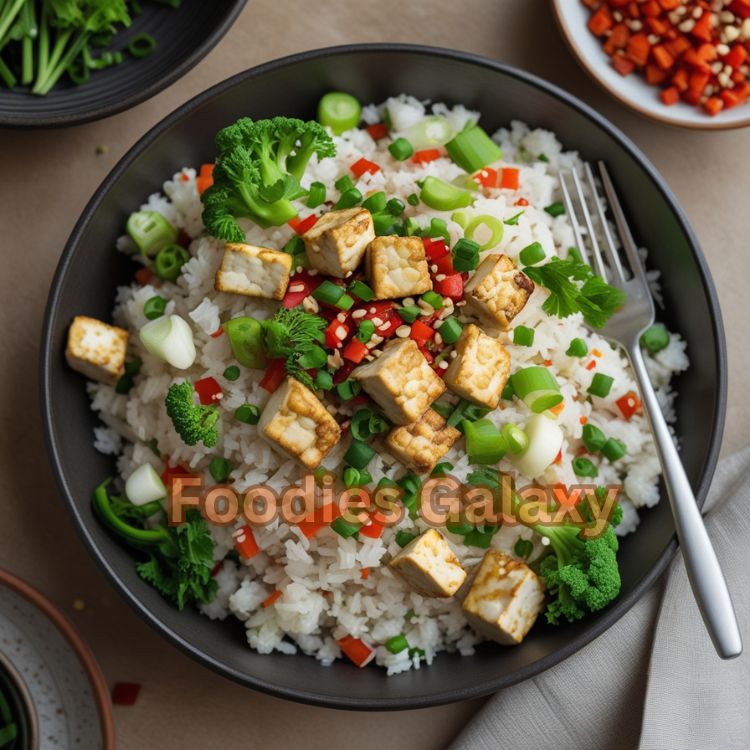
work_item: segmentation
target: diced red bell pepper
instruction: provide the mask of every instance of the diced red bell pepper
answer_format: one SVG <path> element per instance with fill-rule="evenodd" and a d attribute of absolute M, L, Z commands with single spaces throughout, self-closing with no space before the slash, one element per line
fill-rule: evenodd
<path fill-rule="evenodd" d="M 624 418 L 629 421 L 636 412 L 640 409 L 641 405 L 640 400 L 635 392 L 630 391 L 615 402 L 618 408 L 621 412 Z"/>
<path fill-rule="evenodd" d="M 661 91 L 660 96 L 661 102 L 668 106 L 671 106 L 675 104 L 679 101 L 679 92 L 677 88 L 672 86 Z"/>
<path fill-rule="evenodd" d="M 733 0 L 729 6 L 729 10 L 735 14 L 743 18 L 750 18 L 750 0 Z"/>
<path fill-rule="evenodd" d="M 748 56 L 748 52 L 746 48 L 738 44 L 731 48 L 730 52 L 724 57 L 724 63 L 731 66 L 733 68 L 737 68 L 744 63 Z"/>
<path fill-rule="evenodd" d="M 324 278 L 319 275 L 312 276 L 306 271 L 291 276 L 287 290 L 282 302 L 284 308 L 291 309 L 297 306 L 319 286 L 322 282 Z M 304 288 L 299 289 L 299 285 L 303 285 Z"/>
<path fill-rule="evenodd" d="M 375 656 L 375 650 L 363 641 L 348 634 L 347 636 L 337 641 L 337 643 L 345 655 L 357 666 L 361 668 L 365 666 L 373 660 Z"/>
<path fill-rule="evenodd" d="M 464 281 L 461 274 L 456 273 L 446 276 L 443 280 L 434 283 L 434 290 L 444 297 L 448 297 L 454 301 L 459 301 L 463 298 L 464 290 Z"/>
<path fill-rule="evenodd" d="M 515 202 L 514 206 L 522 206 L 520 207 L 528 206 L 529 204 L 528 200 L 523 197 L 521 197 Z"/>
<path fill-rule="evenodd" d="M 455 273 L 453 266 L 453 259 L 451 254 L 446 254 L 436 260 L 432 261 L 430 265 L 432 270 L 432 266 L 436 267 L 435 274 L 451 275 Z"/>
<path fill-rule="evenodd" d="M 380 140 L 388 135 L 388 130 L 387 126 L 383 123 L 378 123 L 367 126 L 366 130 L 374 140 Z"/>
<path fill-rule="evenodd" d="M 359 320 L 371 320 L 375 318 L 379 318 L 385 322 L 393 311 L 395 307 L 393 301 L 380 301 L 376 302 L 371 302 L 364 305 L 359 309 L 365 309 L 365 315 Z"/>
<path fill-rule="evenodd" d="M 449 252 L 446 242 L 443 238 L 437 238 L 423 237 L 422 239 L 427 259 L 431 262 L 443 256 Z"/>
<path fill-rule="evenodd" d="M 380 326 L 376 327 L 376 335 L 377 335 L 384 339 L 391 337 L 400 326 L 403 325 L 403 321 L 399 315 L 394 312 L 392 312 L 386 321 Z"/>
<path fill-rule="evenodd" d="M 260 550 L 250 526 L 246 524 L 233 533 L 234 545 L 235 549 L 243 560 L 248 560 L 255 556 Z"/>
<path fill-rule="evenodd" d="M 303 235 L 313 227 L 317 221 L 319 217 L 314 214 L 311 214 L 302 220 L 300 217 L 295 217 L 287 222 L 290 227 L 299 235 Z"/>
<path fill-rule="evenodd" d="M 520 173 L 518 168 L 508 167 L 504 167 L 501 172 L 500 188 L 504 189 L 517 190 L 519 187 L 519 175 Z"/>
<path fill-rule="evenodd" d="M 330 503 L 317 509 L 298 524 L 298 527 L 305 537 L 309 539 L 313 538 L 319 531 L 330 526 L 331 522 L 337 518 L 340 514 L 337 503 Z"/>
<path fill-rule="evenodd" d="M 384 524 L 373 516 L 370 517 L 370 522 L 366 525 L 362 526 L 359 531 L 359 535 L 374 539 L 380 538 L 384 531 Z"/>
<path fill-rule="evenodd" d="M 722 110 L 724 106 L 723 100 L 721 98 L 712 96 L 707 99 L 704 103 L 703 106 L 705 110 L 709 115 L 714 116 L 718 115 Z"/>
<path fill-rule="evenodd" d="M 271 393 L 275 392 L 286 378 L 286 363 L 284 359 L 272 359 L 259 384 L 264 389 Z"/>
<path fill-rule="evenodd" d="M 498 171 L 492 168 L 486 167 L 473 175 L 473 178 L 476 183 L 486 188 L 494 188 L 498 187 Z"/>
<path fill-rule="evenodd" d="M 411 325 L 410 338 L 416 342 L 419 347 L 423 347 L 426 343 L 434 337 L 435 333 L 434 329 L 424 324 L 420 320 L 415 320 L 413 324 Z"/>
<path fill-rule="evenodd" d="M 329 324 L 324 333 L 326 347 L 330 349 L 341 349 L 351 332 L 350 328 L 346 323 L 342 323 L 338 318 L 334 318 Z"/>
<path fill-rule="evenodd" d="M 361 362 L 369 352 L 369 350 L 366 345 L 356 338 L 353 337 L 344 349 L 342 355 L 344 358 L 357 364 Z"/>
<path fill-rule="evenodd" d="M 223 394 L 222 388 L 214 378 L 209 376 L 205 378 L 195 381 L 194 388 L 202 405 L 210 405 L 220 400 Z"/>
<path fill-rule="evenodd" d="M 201 164 L 199 175 L 196 179 L 196 184 L 199 195 L 202 195 L 205 190 L 213 184 L 213 174 L 214 164 Z"/>
<path fill-rule="evenodd" d="M 188 477 L 193 475 L 187 468 L 179 464 L 174 466 L 170 466 L 168 456 L 163 459 L 165 467 L 160 477 L 164 485 L 169 489 L 173 478 L 180 477 Z"/>
<path fill-rule="evenodd" d="M 211 333 L 210 336 L 212 338 L 219 338 L 224 333 L 224 329 L 221 325 L 217 330 Z"/>
<path fill-rule="evenodd" d="M 379 165 L 363 157 L 358 160 L 351 165 L 350 169 L 357 179 L 366 173 L 374 174 L 381 169 Z"/>
<path fill-rule="evenodd" d="M 442 152 L 436 148 L 417 150 L 411 157 L 411 161 L 416 164 L 424 164 L 436 160 L 442 156 Z"/>

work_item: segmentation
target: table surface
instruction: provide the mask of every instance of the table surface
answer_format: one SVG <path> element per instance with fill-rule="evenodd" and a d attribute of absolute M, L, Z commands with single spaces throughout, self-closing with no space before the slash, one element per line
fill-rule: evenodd
<path fill-rule="evenodd" d="M 708 258 L 720 296 L 729 343 L 730 405 L 723 451 L 728 453 L 747 441 L 750 400 L 740 396 L 750 362 L 746 301 L 748 273 L 742 245 L 747 232 L 747 197 L 750 192 L 750 171 L 744 161 L 750 137 L 748 131 L 706 133 L 675 130 L 640 118 L 606 96 L 584 75 L 561 42 L 546 0 L 422 0 L 309 4 L 300 0 L 252 0 L 225 39 L 188 75 L 152 100 L 108 120 L 66 130 L 0 133 L 0 161 L 3 178 L 0 222 L 5 269 L 0 279 L 3 300 L 0 321 L 5 353 L 0 374 L 0 465 L 4 479 L 0 507 L 0 564 L 35 585 L 64 610 L 90 644 L 110 684 L 121 681 L 142 683 L 143 689 L 135 707 L 114 709 L 120 747 L 211 747 L 217 734 L 227 747 L 291 747 L 304 732 L 306 748 L 336 750 L 356 739 L 359 750 L 407 745 L 414 750 L 444 746 L 481 704 L 480 700 L 429 710 L 392 713 L 388 716 L 330 711 L 289 703 L 244 689 L 206 670 L 167 644 L 126 606 L 87 555 L 59 501 L 46 456 L 37 404 L 37 353 L 46 293 L 63 244 L 94 189 L 135 140 L 181 103 L 222 79 L 262 62 L 302 50 L 344 43 L 400 41 L 462 48 L 528 69 L 576 94 L 614 122 L 643 149 L 666 178 L 690 217 Z"/>

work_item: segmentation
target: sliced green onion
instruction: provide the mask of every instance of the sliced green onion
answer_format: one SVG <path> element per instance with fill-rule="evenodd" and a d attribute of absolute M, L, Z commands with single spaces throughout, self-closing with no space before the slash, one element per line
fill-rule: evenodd
<path fill-rule="evenodd" d="M 513 226 L 517 225 L 520 218 L 525 212 L 523 210 L 503 221 L 504 225 Z"/>
<path fill-rule="evenodd" d="M 366 407 L 355 412 L 351 420 L 351 432 L 354 439 L 364 442 L 376 435 L 386 432 L 389 428 L 389 424 L 383 416 L 372 408 Z"/>
<path fill-rule="evenodd" d="M 579 337 L 572 339 L 566 352 L 567 356 L 582 358 L 588 353 L 588 347 L 585 341 Z"/>
<path fill-rule="evenodd" d="M 603 431 L 593 424 L 588 423 L 583 426 L 582 437 L 586 449 L 591 453 L 595 453 L 602 450 L 607 441 L 607 439 Z"/>
<path fill-rule="evenodd" d="M 522 429 L 512 423 L 506 423 L 503 427 L 501 432 L 511 452 L 515 454 L 520 454 L 525 450 L 529 442 L 528 437 Z"/>
<path fill-rule="evenodd" d="M 318 122 L 325 126 L 330 127 L 333 133 L 337 135 L 355 127 L 359 124 L 361 113 L 361 106 L 357 99 L 348 93 L 340 92 L 330 92 L 322 97 L 318 105 L 317 116 Z"/>
<path fill-rule="evenodd" d="M 341 194 L 355 187 L 350 175 L 344 174 L 335 181 L 334 186 Z"/>
<path fill-rule="evenodd" d="M 454 465 L 449 462 L 443 462 L 436 464 L 431 473 L 431 477 L 445 477 L 448 473 L 454 469 Z"/>
<path fill-rule="evenodd" d="M 312 345 L 303 352 L 298 358 L 297 362 L 301 368 L 307 370 L 320 368 L 326 364 L 328 355 L 326 351 L 321 347 L 316 345 Z"/>
<path fill-rule="evenodd" d="M 502 240 L 504 231 L 502 222 L 495 217 L 488 215 L 476 216 L 465 228 L 465 237 L 469 239 L 473 240 L 476 232 L 481 226 L 487 227 L 489 234 L 487 241 L 480 245 L 480 250 L 483 251 L 493 248 Z"/>
<path fill-rule="evenodd" d="M 440 335 L 444 343 L 449 344 L 455 343 L 460 337 L 463 329 L 461 324 L 458 319 L 452 316 L 448 316 L 438 328 L 437 331 Z"/>
<path fill-rule="evenodd" d="M 393 216 L 386 212 L 382 212 L 373 215 L 373 226 L 376 236 L 384 236 L 394 234 L 395 225 Z"/>
<path fill-rule="evenodd" d="M 399 308 L 397 312 L 400 318 L 407 324 L 413 323 L 420 315 L 420 308 L 414 305 L 409 305 Z"/>
<path fill-rule="evenodd" d="M 473 422 L 463 419 L 462 426 L 466 441 L 467 454 L 471 463 L 484 464 L 492 464 L 497 462 L 508 452 L 508 445 L 500 430 L 489 420 L 484 419 Z"/>
<path fill-rule="evenodd" d="M 353 467 L 345 467 L 343 474 L 343 480 L 344 484 L 347 488 L 351 488 L 358 485 L 360 481 L 360 471 Z"/>
<path fill-rule="evenodd" d="M 429 176 L 424 179 L 422 188 L 420 194 L 421 201 L 431 208 L 442 211 L 450 211 L 471 205 L 473 198 L 471 193 L 432 176 Z"/>
<path fill-rule="evenodd" d="M 230 381 L 236 381 L 240 376 L 241 372 L 239 368 L 235 365 L 231 365 L 224 370 L 223 375 L 224 378 Z"/>
<path fill-rule="evenodd" d="M 388 150 L 394 158 L 399 161 L 403 161 L 411 157 L 414 153 L 414 149 L 411 143 L 405 138 L 399 137 L 388 146 Z"/>
<path fill-rule="evenodd" d="M 422 231 L 422 235 L 432 238 L 443 238 L 448 245 L 450 242 L 450 235 L 447 229 L 447 225 L 445 220 L 440 218 L 432 218 L 429 227 Z"/>
<path fill-rule="evenodd" d="M 344 456 L 344 461 L 349 465 L 359 469 L 364 469 L 375 455 L 375 451 L 367 444 L 358 440 L 353 440 L 352 443 Z"/>
<path fill-rule="evenodd" d="M 407 202 L 412 206 L 416 206 L 418 205 L 420 201 L 419 197 L 416 193 L 412 193 L 407 196 Z"/>
<path fill-rule="evenodd" d="M 162 248 L 175 243 L 178 234 L 176 229 L 170 224 L 162 214 L 156 211 L 148 210 L 136 212 L 130 215 L 126 225 L 126 231 L 137 247 L 140 254 L 146 256 L 153 256 Z"/>
<path fill-rule="evenodd" d="M 534 546 L 530 540 L 519 537 L 514 545 L 513 551 L 515 556 L 521 559 L 527 559 L 531 554 L 533 552 Z"/>
<path fill-rule="evenodd" d="M 547 368 L 542 366 L 531 366 L 519 370 L 510 377 L 510 381 L 515 394 L 535 413 L 540 413 L 555 406 L 564 400 L 560 390 L 559 385 Z"/>
<path fill-rule="evenodd" d="M 430 407 L 435 411 L 442 417 L 446 420 L 453 413 L 454 409 L 453 405 L 443 402 L 434 402 Z"/>
<path fill-rule="evenodd" d="M 312 209 L 317 207 L 325 202 L 326 198 L 326 187 L 324 183 L 315 180 L 310 186 L 307 202 L 307 207 Z"/>
<path fill-rule="evenodd" d="M 136 356 L 131 360 L 127 361 L 124 366 L 124 370 L 127 375 L 133 376 L 137 375 L 140 371 L 143 363 L 141 358 Z"/>
<path fill-rule="evenodd" d="M 360 526 L 346 522 L 342 517 L 337 517 L 330 525 L 331 529 L 343 538 L 347 539 L 357 534 L 360 529 Z"/>
<path fill-rule="evenodd" d="M 540 242 L 535 242 L 525 247 L 520 253 L 519 256 L 521 263 L 527 266 L 531 266 L 543 260 L 547 256 Z"/>
<path fill-rule="evenodd" d="M 533 479 L 542 474 L 555 460 L 561 449 L 564 437 L 561 429 L 555 422 L 543 414 L 533 414 L 525 424 L 524 429 L 529 441 L 527 448 L 522 453 L 511 457 L 520 475 Z"/>
<path fill-rule="evenodd" d="M 362 320 L 360 323 L 356 334 L 356 338 L 363 343 L 367 343 L 375 333 L 375 324 L 370 320 Z"/>
<path fill-rule="evenodd" d="M 557 217 L 565 214 L 565 208 L 563 203 L 559 202 L 555 202 L 544 208 L 545 212 L 546 212 L 553 217 Z"/>
<path fill-rule="evenodd" d="M 454 212 L 451 216 L 451 220 L 457 224 L 464 230 L 469 222 L 469 214 L 465 211 L 459 210 Z"/>
<path fill-rule="evenodd" d="M 300 236 L 295 234 L 283 247 L 283 251 L 293 256 L 298 255 L 305 252 L 304 242 Z"/>
<path fill-rule="evenodd" d="M 391 215 L 395 216 L 399 216 L 403 213 L 405 209 L 405 205 L 400 199 L 396 198 L 391 198 L 386 205 L 387 210 Z"/>
<path fill-rule="evenodd" d="M 161 278 L 168 281 L 173 281 L 177 279 L 180 274 L 182 268 L 189 259 L 189 254 L 182 246 L 175 244 L 171 244 L 162 248 L 158 251 L 154 260 L 154 272 Z"/>
<path fill-rule="evenodd" d="M 480 407 L 463 398 L 451 413 L 447 419 L 448 426 L 455 427 L 459 426 L 462 421 L 474 421 L 480 419 L 486 415 L 490 410 L 486 408 Z"/>
<path fill-rule="evenodd" d="M 423 294 L 420 299 L 430 306 L 435 310 L 441 310 L 444 304 L 444 299 L 441 295 L 437 293 L 432 290 L 429 290 Z"/>
<path fill-rule="evenodd" d="M 402 498 L 402 503 L 408 511 L 411 518 L 414 519 L 419 515 L 419 496 L 421 488 L 421 482 L 418 476 L 412 472 L 408 472 L 398 481 L 397 485 L 405 491 Z"/>
<path fill-rule="evenodd" d="M 417 534 L 402 530 L 398 530 L 395 536 L 395 540 L 398 545 L 402 548 L 406 546 L 417 537 Z"/>
<path fill-rule="evenodd" d="M 653 354 L 665 349 L 668 345 L 670 340 L 670 335 L 665 326 L 657 323 L 649 327 L 642 335 L 640 339 L 640 344 Z"/>
<path fill-rule="evenodd" d="M 186 369 L 194 363 L 196 358 L 196 350 L 192 330 L 189 324 L 177 314 L 158 318 L 145 324 L 139 331 L 139 338 L 148 352 L 178 369 Z"/>
<path fill-rule="evenodd" d="M 479 264 L 480 245 L 476 242 L 463 236 L 454 246 L 452 250 L 453 266 L 456 271 L 462 272 L 475 270 Z"/>
<path fill-rule="evenodd" d="M 408 642 L 406 638 L 402 633 L 398 635 L 390 638 L 385 643 L 385 648 L 393 654 L 397 654 L 409 648 Z"/>
<path fill-rule="evenodd" d="M 464 536 L 469 533 L 475 528 L 474 525 L 468 522 L 455 522 L 457 523 L 447 522 L 446 525 L 446 530 L 452 533 L 457 535 Z"/>
<path fill-rule="evenodd" d="M 387 198 L 385 192 L 381 191 L 378 191 L 363 201 L 362 206 L 372 213 L 376 213 L 386 210 Z"/>
<path fill-rule="evenodd" d="M 461 131 L 450 141 L 445 144 L 446 149 L 455 163 L 469 173 L 473 173 L 502 158 L 502 151 L 481 127 L 474 125 Z"/>
<path fill-rule="evenodd" d="M 343 287 L 327 280 L 325 280 L 313 291 L 312 296 L 318 301 L 328 305 L 335 305 L 341 298 L 344 295 L 345 291 Z"/>
<path fill-rule="evenodd" d="M 131 55 L 136 58 L 142 58 L 151 54 L 155 49 L 157 45 L 156 39 L 148 33 L 140 33 L 130 39 L 126 48 Z"/>
<path fill-rule="evenodd" d="M 362 198 L 362 194 L 355 186 L 342 193 L 334 206 L 334 209 L 341 209 L 352 208 L 361 202 Z"/>
<path fill-rule="evenodd" d="M 358 395 L 361 389 L 359 382 L 352 379 L 348 379 L 336 385 L 336 390 L 338 395 L 342 400 L 347 401 Z"/>
<path fill-rule="evenodd" d="M 255 369 L 264 369 L 267 363 L 263 340 L 263 328 L 260 322 L 253 318 L 243 317 L 234 318 L 224 323 L 223 328 L 229 339 L 234 357 L 243 366 Z"/>
<path fill-rule="evenodd" d="M 455 133 L 455 129 L 445 117 L 437 115 L 429 115 L 416 122 L 408 131 L 409 141 L 418 149 L 423 149 L 432 148 L 444 145 L 449 141 L 454 138 Z"/>
<path fill-rule="evenodd" d="M 348 294 L 343 294 L 336 303 L 335 306 L 339 309 L 344 311 L 348 310 L 352 308 L 354 304 L 354 299 Z"/>
<path fill-rule="evenodd" d="M 361 281 L 358 280 L 351 283 L 348 289 L 350 293 L 366 303 L 374 299 L 374 292 L 370 286 Z"/>
<path fill-rule="evenodd" d="M 330 390 L 333 386 L 333 377 L 328 371 L 324 370 L 320 370 L 316 373 L 315 380 L 315 385 L 316 389 L 321 390 Z"/>
<path fill-rule="evenodd" d="M 149 320 L 153 320 L 160 317 L 164 314 L 167 304 L 167 300 L 159 296 L 150 297 L 144 304 L 143 309 L 144 316 Z"/>
<path fill-rule="evenodd" d="M 625 444 L 621 440 L 614 438 L 609 438 L 602 449 L 602 454 L 611 462 L 616 461 L 624 456 L 627 451 Z"/>
<path fill-rule="evenodd" d="M 579 263 L 584 263 L 583 257 L 580 251 L 577 247 L 569 247 L 568 250 L 567 260 L 574 260 Z"/>
<path fill-rule="evenodd" d="M 593 378 L 591 383 L 587 390 L 588 393 L 594 396 L 605 398 L 610 392 L 615 378 L 602 373 L 596 373 Z"/>
<path fill-rule="evenodd" d="M 114 386 L 115 392 L 121 395 L 125 395 L 128 394 L 134 385 L 133 376 L 132 376 L 126 372 L 118 378 Z"/>
<path fill-rule="evenodd" d="M 209 465 L 209 472 L 214 480 L 218 483 L 224 483 L 229 478 L 231 471 L 231 466 L 228 460 L 220 457 L 217 457 L 212 459 Z"/>
<path fill-rule="evenodd" d="M 581 477 L 587 477 L 592 478 L 598 476 L 598 470 L 595 464 L 588 458 L 579 456 L 572 460 L 572 468 L 576 476 Z"/>
<path fill-rule="evenodd" d="M 514 328 L 513 335 L 513 342 L 517 345 L 529 347 L 533 345 L 535 334 L 535 329 L 520 325 Z"/>
<path fill-rule="evenodd" d="M 504 400 L 512 400 L 515 394 L 515 392 L 513 388 L 512 383 L 508 380 L 505 385 L 501 393 L 501 398 Z"/>
<path fill-rule="evenodd" d="M 234 416 L 238 421 L 247 424 L 254 425 L 258 423 L 260 416 L 260 410 L 253 404 L 243 404 L 235 411 Z"/>

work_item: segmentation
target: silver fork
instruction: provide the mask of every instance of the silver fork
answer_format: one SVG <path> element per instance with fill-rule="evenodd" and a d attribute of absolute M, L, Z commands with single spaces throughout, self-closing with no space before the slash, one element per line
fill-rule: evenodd
<path fill-rule="evenodd" d="M 707 533 L 691 487 L 647 372 L 639 342 L 642 334 L 655 320 L 655 310 L 644 267 L 605 164 L 599 161 L 598 167 L 609 207 L 616 224 L 626 264 L 621 259 L 607 222 L 603 204 L 590 164 L 584 165 L 584 181 L 575 170 L 562 170 L 560 176 L 565 207 L 572 224 L 577 246 L 584 260 L 609 283 L 627 292 L 627 301 L 599 333 L 612 342 L 621 346 L 628 356 L 640 391 L 642 403 L 654 437 L 672 512 L 690 583 L 705 624 L 718 654 L 725 659 L 737 657 L 742 653 L 742 641 L 733 605 L 722 571 Z M 591 260 L 581 227 L 585 228 Z"/>

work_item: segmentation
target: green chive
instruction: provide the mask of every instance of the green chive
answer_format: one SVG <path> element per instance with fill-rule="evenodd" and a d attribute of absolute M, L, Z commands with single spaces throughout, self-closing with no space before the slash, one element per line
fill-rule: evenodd
<path fill-rule="evenodd" d="M 231 466 L 228 460 L 224 458 L 217 457 L 212 459 L 209 465 L 209 472 L 213 478 L 218 483 L 224 483 L 229 477 L 231 470 Z"/>
<path fill-rule="evenodd" d="M 406 324 L 410 324 L 414 322 L 420 315 L 420 308 L 414 305 L 409 305 L 401 308 L 397 311 L 399 316 Z"/>
<path fill-rule="evenodd" d="M 350 295 L 345 293 L 339 299 L 335 304 L 337 308 L 345 311 L 351 309 L 354 304 L 354 299 Z"/>
<path fill-rule="evenodd" d="M 397 654 L 409 648 L 408 642 L 406 638 L 402 633 L 398 635 L 390 638 L 384 643 L 387 650 L 394 654 Z"/>
<path fill-rule="evenodd" d="M 452 316 L 448 316 L 438 328 L 437 331 L 440 335 L 444 343 L 449 344 L 455 343 L 460 337 L 463 329 L 461 324 L 458 319 Z"/>
<path fill-rule="evenodd" d="M 518 212 L 518 213 L 507 219 L 502 222 L 506 225 L 513 226 L 517 225 L 520 218 L 524 213 L 524 210 Z"/>
<path fill-rule="evenodd" d="M 343 538 L 347 539 L 358 533 L 360 526 L 348 523 L 342 517 L 338 517 L 331 523 L 330 527 Z"/>
<path fill-rule="evenodd" d="M 349 465 L 357 469 L 364 469 L 375 455 L 375 451 L 367 444 L 361 441 L 353 440 L 349 448 L 344 456 L 344 461 Z"/>
<path fill-rule="evenodd" d="M 479 257 L 480 247 L 479 243 L 464 237 L 458 240 L 452 250 L 453 266 L 456 271 L 461 272 L 470 271 L 476 269 L 479 264 Z"/>
<path fill-rule="evenodd" d="M 515 394 L 512 384 L 509 379 L 505 385 L 501 393 L 501 399 L 506 400 L 512 400 Z"/>
<path fill-rule="evenodd" d="M 324 348 L 314 345 L 310 345 L 298 358 L 297 362 L 302 369 L 306 370 L 319 368 L 326 364 L 328 356 Z"/>
<path fill-rule="evenodd" d="M 587 355 L 588 351 L 588 347 L 585 341 L 579 337 L 572 339 L 566 352 L 566 355 L 569 356 L 581 358 Z"/>
<path fill-rule="evenodd" d="M 668 346 L 670 339 L 670 335 L 664 325 L 657 323 L 648 328 L 642 335 L 640 339 L 640 344 L 653 354 L 662 350 Z"/>
<path fill-rule="evenodd" d="M 374 300 L 374 292 L 370 286 L 361 281 L 358 280 L 351 283 L 348 289 L 350 293 L 364 302 L 368 302 Z"/>
<path fill-rule="evenodd" d="M 386 212 L 382 212 L 373 215 L 373 226 L 376 236 L 385 236 L 394 233 L 394 220 L 392 215 Z"/>
<path fill-rule="evenodd" d="M 494 532 L 491 533 L 474 529 L 464 537 L 464 544 L 467 546 L 471 546 L 486 549 L 490 546 Z"/>
<path fill-rule="evenodd" d="M 407 196 L 407 202 L 412 206 L 416 206 L 420 203 L 418 194 L 414 193 L 412 193 Z"/>
<path fill-rule="evenodd" d="M 454 465 L 449 462 L 443 462 L 435 465 L 431 473 L 431 477 L 445 477 L 448 473 L 454 469 Z"/>
<path fill-rule="evenodd" d="M 360 471 L 353 467 L 345 467 L 343 474 L 343 479 L 344 483 L 347 488 L 351 488 L 358 485 L 360 478 Z"/>
<path fill-rule="evenodd" d="M 316 181 L 311 184 L 308 195 L 307 203 L 307 207 L 312 209 L 324 203 L 326 199 L 326 187 L 324 183 Z"/>
<path fill-rule="evenodd" d="M 244 404 L 235 411 L 234 416 L 238 421 L 246 424 L 255 425 L 258 423 L 260 416 L 260 411 L 258 407 L 252 404 Z"/>
<path fill-rule="evenodd" d="M 304 242 L 300 236 L 295 234 L 283 248 L 283 251 L 293 256 L 301 254 L 305 252 Z"/>
<path fill-rule="evenodd" d="M 527 266 L 531 266 L 543 260 L 547 256 L 540 242 L 535 242 L 525 247 L 520 253 L 519 256 L 521 263 Z"/>
<path fill-rule="evenodd" d="M 345 174 L 336 180 L 334 184 L 335 188 L 341 193 L 343 193 L 350 189 L 354 188 L 354 184 L 352 180 L 349 176 Z"/>
<path fill-rule="evenodd" d="M 387 199 L 385 192 L 381 191 L 378 191 L 363 201 L 362 206 L 374 214 L 384 211 L 386 209 Z"/>
<path fill-rule="evenodd" d="M 421 300 L 432 307 L 434 310 L 438 310 L 442 309 L 444 303 L 444 299 L 441 295 L 437 293 L 430 289 L 421 296 Z"/>
<path fill-rule="evenodd" d="M 145 317 L 149 320 L 155 320 L 163 315 L 168 301 L 158 295 L 150 298 L 144 303 L 143 310 Z"/>
<path fill-rule="evenodd" d="M 325 280 L 313 291 L 312 295 L 317 301 L 330 305 L 335 305 L 345 293 L 344 288 L 334 283 L 327 280 Z"/>
<path fill-rule="evenodd" d="M 412 144 L 407 139 L 400 137 L 395 140 L 387 147 L 393 158 L 399 161 L 403 161 L 409 158 L 413 155 L 414 151 Z"/>
<path fill-rule="evenodd" d="M 355 335 L 357 339 L 363 343 L 367 343 L 375 333 L 375 324 L 370 320 L 362 320 Z"/>
<path fill-rule="evenodd" d="M 576 476 L 581 477 L 587 477 L 592 478 L 598 476 L 598 470 L 595 464 L 589 459 L 585 457 L 577 457 L 572 462 L 572 467 Z"/>
<path fill-rule="evenodd" d="M 587 390 L 588 393 L 594 396 L 605 398 L 610 392 L 615 378 L 602 373 L 596 373 L 593 378 L 591 383 Z"/>
<path fill-rule="evenodd" d="M 603 431 L 599 428 L 591 423 L 588 423 L 583 426 L 582 437 L 584 444 L 589 452 L 594 453 L 599 452 L 603 448 L 607 441 L 607 439 Z"/>
<path fill-rule="evenodd" d="M 352 379 L 347 379 L 335 387 L 338 395 L 342 400 L 347 401 L 358 395 L 361 389 L 359 382 Z"/>
<path fill-rule="evenodd" d="M 319 390 L 330 390 L 333 385 L 333 377 L 328 371 L 324 370 L 320 370 L 316 373 L 315 380 L 315 387 Z"/>
<path fill-rule="evenodd" d="M 482 128 L 474 124 L 460 131 L 452 140 L 444 145 L 453 161 L 471 175 L 489 164 L 502 158 L 502 151 L 498 146 Z"/>
<path fill-rule="evenodd" d="M 624 456 L 627 451 L 625 444 L 621 440 L 614 438 L 609 438 L 602 449 L 602 454 L 611 462 L 616 461 Z"/>
<path fill-rule="evenodd" d="M 115 392 L 121 395 L 125 395 L 129 393 L 132 388 L 134 384 L 133 377 L 126 373 L 119 377 L 115 384 Z"/>
<path fill-rule="evenodd" d="M 556 202 L 544 208 L 547 213 L 553 217 L 557 217 L 563 215 L 565 212 L 565 208 L 562 202 Z"/>
<path fill-rule="evenodd" d="M 583 257 L 580 251 L 577 247 L 569 247 L 568 252 L 567 259 L 576 261 L 578 263 L 584 263 Z"/>
<path fill-rule="evenodd" d="M 231 365 L 225 369 L 223 374 L 224 378 L 230 381 L 236 381 L 240 376 L 241 372 L 239 367 L 235 365 Z"/>
<path fill-rule="evenodd" d="M 544 153 L 540 153 L 537 157 L 537 160 L 545 163 L 549 163 L 549 158 Z"/>
<path fill-rule="evenodd" d="M 403 548 L 416 538 L 417 534 L 402 530 L 398 530 L 395 536 L 395 540 L 398 545 Z"/>
<path fill-rule="evenodd" d="M 533 345 L 535 336 L 535 329 L 520 325 L 514 328 L 513 335 L 513 342 L 517 345 L 529 347 Z"/>
<path fill-rule="evenodd" d="M 454 407 L 450 404 L 443 402 L 434 402 L 431 407 L 435 411 L 446 420 L 453 413 Z"/>
<path fill-rule="evenodd" d="M 334 209 L 344 209 L 353 207 L 360 203 L 362 199 L 362 194 L 357 188 L 353 187 L 341 193 L 339 200 L 334 204 Z"/>

